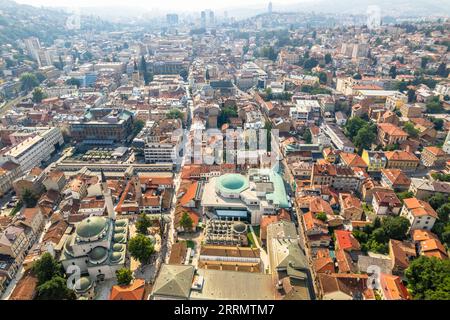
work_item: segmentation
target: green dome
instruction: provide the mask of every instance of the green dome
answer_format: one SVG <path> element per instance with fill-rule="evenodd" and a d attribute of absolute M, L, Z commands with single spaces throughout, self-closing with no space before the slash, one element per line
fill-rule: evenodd
<path fill-rule="evenodd" d="M 127 221 L 128 220 L 122 219 L 121 220 L 117 220 L 115 223 L 116 226 L 119 227 L 124 227 L 128 224 Z"/>
<path fill-rule="evenodd" d="M 122 254 L 118 252 L 113 252 L 110 256 L 110 260 L 115 263 L 120 261 L 122 258 Z"/>
<path fill-rule="evenodd" d="M 90 217 L 86 219 L 85 219 L 78 224 L 76 233 L 79 237 L 84 238 L 92 238 L 97 236 L 101 234 L 102 231 L 106 230 L 108 225 L 108 221 L 106 218 L 102 217 Z"/>
<path fill-rule="evenodd" d="M 249 183 L 246 177 L 240 174 L 225 174 L 218 178 L 217 185 L 220 190 L 221 191 L 227 193 L 239 193 L 248 188 Z"/>
<path fill-rule="evenodd" d="M 75 288 L 74 286 L 75 291 L 80 292 L 84 292 L 88 290 L 91 287 L 92 283 L 91 279 L 87 276 L 83 276 L 85 277 L 82 277 L 78 280 L 75 283 Z"/>
<path fill-rule="evenodd" d="M 113 241 L 117 243 L 121 243 L 125 242 L 125 238 L 124 235 L 120 234 L 115 234 L 113 240 L 115 240 Z"/>
<path fill-rule="evenodd" d="M 122 244 L 117 243 L 113 245 L 113 251 L 117 252 L 121 252 L 123 251 L 125 246 Z"/>
<path fill-rule="evenodd" d="M 127 230 L 123 227 L 116 227 L 114 231 L 116 234 L 119 233 L 125 233 L 126 231 Z"/>
<path fill-rule="evenodd" d="M 93 262 L 101 262 L 106 258 L 108 251 L 106 248 L 102 247 L 95 247 L 89 254 L 89 259 Z"/>
<path fill-rule="evenodd" d="M 68 236 L 64 245 L 64 249 L 66 254 L 73 256 L 73 249 L 71 244 L 72 238 L 73 240 L 73 235 L 69 235 L 71 236 Z"/>
<path fill-rule="evenodd" d="M 234 232 L 238 234 L 242 234 L 246 232 L 247 230 L 247 225 L 245 223 L 241 222 L 237 222 L 233 224 L 232 228 Z"/>

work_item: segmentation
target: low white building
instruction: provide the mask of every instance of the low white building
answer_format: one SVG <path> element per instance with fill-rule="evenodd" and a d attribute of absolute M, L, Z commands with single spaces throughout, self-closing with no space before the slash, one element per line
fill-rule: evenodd
<path fill-rule="evenodd" d="M 318 101 L 316 100 L 297 100 L 297 102 L 295 106 L 290 108 L 289 113 L 291 118 L 295 120 L 305 121 L 311 120 L 311 113 L 317 112 L 320 111 L 320 105 Z"/>
<path fill-rule="evenodd" d="M 237 174 L 226 174 L 219 177 L 213 177 L 205 184 L 202 195 L 201 204 L 204 213 L 222 218 L 237 218 L 247 220 L 253 224 L 259 225 L 262 215 L 267 215 L 276 214 L 279 209 L 291 207 L 285 189 L 283 179 L 279 174 L 267 169 L 250 169 L 248 176 Z"/>
<path fill-rule="evenodd" d="M 416 198 L 411 198 L 407 199 L 404 199 L 404 205 L 401 212 L 401 216 L 403 216 L 410 221 L 410 230 L 420 229 L 431 230 L 433 227 L 435 222 L 438 218 L 438 215 L 428 202 L 423 201 Z"/>
<path fill-rule="evenodd" d="M 25 172 L 35 167 L 39 167 L 43 161 L 45 161 L 49 159 L 54 151 L 56 146 L 64 143 L 63 137 L 60 128 L 49 128 L 47 129 L 36 133 L 36 135 L 23 141 L 5 153 L 4 158 L 14 161 L 20 164 L 22 171 Z"/>

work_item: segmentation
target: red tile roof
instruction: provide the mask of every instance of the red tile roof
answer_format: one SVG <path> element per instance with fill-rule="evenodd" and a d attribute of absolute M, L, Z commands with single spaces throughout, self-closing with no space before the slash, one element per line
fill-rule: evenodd
<path fill-rule="evenodd" d="M 360 244 L 356 238 L 353 235 L 351 231 L 341 230 L 335 230 L 334 233 L 335 233 L 336 243 L 339 249 L 346 250 L 360 250 Z"/>
<path fill-rule="evenodd" d="M 135 279 L 132 284 L 125 286 L 120 286 L 116 285 L 112 287 L 110 296 L 108 300 L 143 300 L 145 291 L 145 281 L 141 279 Z"/>
<path fill-rule="evenodd" d="M 380 284 L 383 295 L 386 300 L 410 300 L 411 298 L 407 290 L 399 276 L 392 275 L 386 274 L 380 274 Z"/>

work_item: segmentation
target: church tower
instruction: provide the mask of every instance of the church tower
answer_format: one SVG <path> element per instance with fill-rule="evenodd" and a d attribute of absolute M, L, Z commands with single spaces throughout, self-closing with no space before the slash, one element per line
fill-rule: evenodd
<path fill-rule="evenodd" d="M 135 190 L 136 201 L 139 203 L 141 202 L 142 194 L 142 190 L 140 180 L 138 175 L 134 175 L 132 179 L 134 188 Z"/>

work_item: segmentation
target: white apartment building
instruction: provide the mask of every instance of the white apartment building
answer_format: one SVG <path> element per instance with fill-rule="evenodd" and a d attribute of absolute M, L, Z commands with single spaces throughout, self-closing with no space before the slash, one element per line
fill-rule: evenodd
<path fill-rule="evenodd" d="M 337 148 L 342 151 L 350 153 L 354 153 L 355 149 L 355 147 L 351 141 L 346 137 L 342 131 L 337 125 L 333 124 L 325 124 L 323 128 L 325 133 L 329 136 L 332 142 L 335 146 Z"/>
<path fill-rule="evenodd" d="M 442 147 L 442 150 L 448 154 L 450 154 L 450 130 L 447 134 L 444 144 Z"/>
<path fill-rule="evenodd" d="M 421 229 L 430 230 L 433 228 L 434 224 L 438 217 L 437 213 L 435 211 L 428 202 L 423 201 L 416 198 L 411 198 L 407 199 L 404 199 L 404 205 L 401 212 L 401 216 L 407 218 L 410 222 L 410 230 Z"/>
<path fill-rule="evenodd" d="M 150 142 L 145 145 L 144 151 L 144 155 L 146 163 L 172 163 L 173 161 L 176 150 L 176 145 L 170 142 L 166 143 L 154 143 Z"/>
<path fill-rule="evenodd" d="M 320 110 L 320 105 L 317 100 L 297 100 L 297 102 L 295 106 L 290 108 L 289 113 L 290 111 L 290 117 L 295 120 L 306 121 L 307 121 L 311 118 L 310 115 L 313 112 Z"/>
<path fill-rule="evenodd" d="M 63 137 L 59 128 L 49 128 L 44 131 L 39 132 L 34 136 L 23 141 L 5 153 L 4 157 L 20 164 L 22 171 L 25 172 L 37 166 L 41 166 L 42 161 L 47 161 L 55 150 L 55 146 L 64 144 Z"/>

